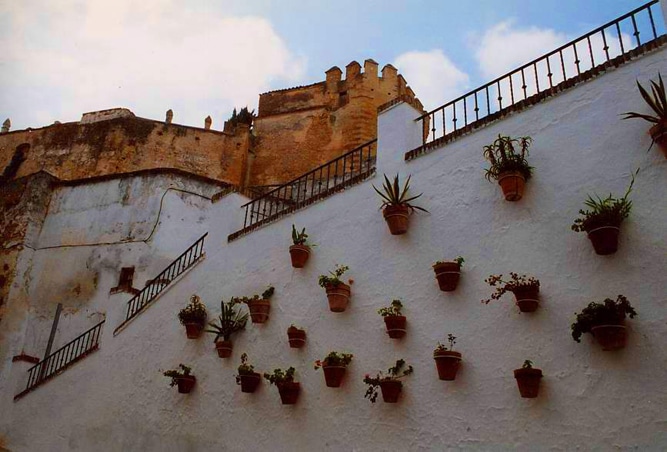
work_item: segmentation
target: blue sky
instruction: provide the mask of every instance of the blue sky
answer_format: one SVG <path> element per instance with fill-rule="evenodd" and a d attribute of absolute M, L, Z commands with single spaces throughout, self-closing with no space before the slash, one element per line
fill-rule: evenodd
<path fill-rule="evenodd" d="M 13 129 L 46 125 L 56 121 L 77 121 L 82 112 L 122 106 L 132 109 L 139 116 L 162 119 L 167 108 L 175 109 L 175 122 L 200 126 L 207 115 L 213 116 L 214 128 L 220 128 L 234 106 L 256 105 L 259 92 L 320 81 L 329 67 L 372 58 L 380 64 L 394 63 L 427 107 L 434 107 L 645 3 L 637 0 L 486 0 L 468 1 L 430 0 L 336 1 L 258 0 L 198 1 L 178 2 L 174 0 L 56 0 L 48 2 L 0 0 L 0 102 L 0 121 L 10 116 Z"/>

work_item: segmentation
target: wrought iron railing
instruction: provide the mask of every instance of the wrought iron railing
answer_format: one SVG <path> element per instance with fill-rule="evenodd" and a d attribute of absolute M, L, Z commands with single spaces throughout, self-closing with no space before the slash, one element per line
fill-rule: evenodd
<path fill-rule="evenodd" d="M 15 396 L 15 400 L 23 396 L 45 382 L 64 371 L 68 367 L 95 351 L 99 348 L 99 341 L 102 329 L 105 322 L 104 320 L 99 323 L 48 356 L 43 360 L 28 370 L 28 379 L 25 390 Z"/>
<path fill-rule="evenodd" d="M 348 186 L 361 182 L 375 173 L 376 155 L 376 140 L 372 140 L 317 168 L 293 180 L 274 189 L 242 206 L 245 210 L 244 224 L 242 229 L 230 235 L 227 240 L 231 241 L 260 227 L 274 221 L 278 218 L 324 198 Z"/>
<path fill-rule="evenodd" d="M 126 318 L 114 331 L 114 336 L 132 319 L 142 312 L 164 289 L 170 285 L 172 281 L 187 270 L 202 258 L 204 254 L 203 250 L 204 240 L 208 234 L 207 232 L 177 258 L 164 270 L 148 283 L 149 284 L 131 299 L 128 301 L 127 306 Z"/>
<path fill-rule="evenodd" d="M 478 126 L 521 106 L 530 105 L 534 99 L 568 87 L 573 83 L 595 75 L 599 69 L 611 62 L 617 64 L 652 46 L 664 33 L 664 27 L 655 21 L 655 8 L 660 0 L 653 0 L 640 7 L 498 78 L 451 101 L 417 118 L 421 122 L 424 132 L 423 145 L 406 153 L 405 160 L 411 160 L 446 142 L 450 139 L 472 130 Z M 641 36 L 649 36 L 643 42 Z"/>

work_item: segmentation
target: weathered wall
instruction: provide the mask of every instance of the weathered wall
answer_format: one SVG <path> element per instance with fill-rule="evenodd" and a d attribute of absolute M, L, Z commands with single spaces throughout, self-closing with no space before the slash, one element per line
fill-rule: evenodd
<path fill-rule="evenodd" d="M 124 314 L 124 300 L 98 298 L 108 320 L 99 351 L 14 404 L 9 400 L 18 387 L 2 389 L 0 429 L 11 450 L 261 450 L 440 450 L 448 448 L 518 450 L 563 449 L 666 449 L 667 439 L 663 414 L 667 399 L 662 383 L 667 377 L 667 318 L 664 293 L 667 277 L 661 266 L 667 249 L 664 236 L 667 159 L 650 146 L 646 122 L 619 120 L 621 112 L 646 110 L 634 84 L 667 72 L 667 50 L 662 49 L 480 130 L 406 164 L 402 153 L 422 143 L 416 110 L 404 103 L 386 110 L 379 120 L 378 173 L 413 175 L 413 191 L 425 193 L 418 202 L 431 213 L 414 215 L 407 236 L 391 236 L 377 208 L 380 202 L 370 186 L 380 181 L 379 176 L 228 244 L 225 237 L 242 226 L 242 197 L 232 194 L 207 208 L 198 228 L 209 231 L 205 259 L 114 338 L 111 333 Z M 216 356 L 211 337 L 188 341 L 176 315 L 192 293 L 199 293 L 214 317 L 221 298 L 260 292 L 268 283 L 276 286 L 270 320 L 264 325 L 251 325 L 234 339 L 234 358 L 223 361 Z M 619 251 L 611 256 L 596 256 L 586 236 L 569 229 L 588 192 L 623 193 L 636 167 L 642 167 L 632 197 L 635 207 L 622 227 Z M 640 315 L 629 323 L 629 342 L 623 352 L 604 352 L 588 336 L 578 345 L 569 336 L 573 314 L 591 301 L 614 296 L 625 293 Z M 498 186 L 485 180 L 481 149 L 499 134 L 533 136 L 530 160 L 536 171 L 519 203 L 504 202 Z M 242 352 L 247 352 L 259 372 L 294 365 L 303 391 L 297 406 L 281 406 L 276 389 L 263 383 L 255 395 L 242 394 L 233 379 Z M 541 307 L 535 314 L 520 314 L 510 297 L 487 306 L 479 302 L 492 292 L 483 280 L 492 273 L 529 273 L 541 279 Z M 385 368 L 402 357 L 415 367 L 415 374 L 407 378 L 399 405 L 371 404 L 364 398 L 363 375 Z M 316 278 L 338 263 L 350 265 L 353 295 L 346 313 L 332 314 Z M 464 362 L 455 382 L 438 381 L 431 349 L 449 333 L 456 334 Z M 326 389 L 321 371 L 314 371 L 311 363 L 334 349 L 355 354 L 342 389 Z M 432 262 L 461 254 L 466 260 L 460 287 L 451 295 L 439 291 L 431 269 Z M 402 341 L 390 341 L 376 309 L 402 297 L 408 319 L 408 334 Z M 305 269 L 292 269 L 289 263 L 290 224 L 306 227 L 316 247 Z M 512 373 L 527 358 L 545 373 L 538 399 L 520 399 Z M 178 395 L 159 370 L 190 364 L 199 380 L 192 395 Z M 289 349 L 285 332 L 291 322 L 307 328 L 308 342 L 304 350 Z M 153 263 L 180 235 L 173 231 L 137 255 Z M 172 210 L 191 222 L 198 212 L 175 203 Z M 11 370 L 17 386 L 24 369 Z"/>

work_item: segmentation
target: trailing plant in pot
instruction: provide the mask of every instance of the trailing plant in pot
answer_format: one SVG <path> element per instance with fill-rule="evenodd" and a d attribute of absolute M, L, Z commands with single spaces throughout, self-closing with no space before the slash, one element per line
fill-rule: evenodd
<path fill-rule="evenodd" d="M 607 297 L 603 302 L 592 302 L 579 313 L 575 313 L 576 317 L 575 322 L 571 325 L 572 337 L 576 342 L 580 342 L 581 336 L 585 333 L 591 333 L 600 344 L 605 351 L 611 351 L 621 349 L 625 347 L 627 338 L 627 331 L 624 324 L 626 316 L 632 318 L 638 314 L 624 295 L 619 295 L 615 301 Z"/>
<path fill-rule="evenodd" d="M 399 339 L 405 336 L 406 332 L 406 317 L 402 315 L 402 308 L 403 306 L 401 300 L 396 299 L 391 302 L 390 306 L 381 308 L 377 312 L 383 317 L 389 337 L 393 339 Z"/>
<path fill-rule="evenodd" d="M 539 386 L 542 376 L 542 370 L 533 368 L 533 364 L 531 360 L 526 360 L 521 368 L 514 370 L 514 375 L 522 398 L 537 398 L 539 391 Z"/>
<path fill-rule="evenodd" d="M 254 366 L 248 363 L 248 357 L 246 353 L 241 354 L 241 363 L 238 367 L 238 373 L 235 378 L 237 384 L 241 386 L 242 393 L 254 393 L 258 386 L 261 380 L 261 375 L 254 371 Z"/>
<path fill-rule="evenodd" d="M 273 295 L 275 291 L 274 286 L 270 286 L 260 295 L 256 294 L 251 297 L 232 297 L 231 301 L 237 304 L 243 303 L 247 304 L 251 318 L 252 323 L 265 323 L 268 319 L 270 308 L 270 299 Z"/>
<path fill-rule="evenodd" d="M 441 380 L 450 381 L 455 380 L 461 361 L 461 353 L 453 351 L 453 347 L 456 342 L 456 337 L 451 334 L 448 334 L 447 339 L 449 346 L 442 344 L 438 342 L 437 346 L 434 350 L 433 355 L 436 365 L 439 379 Z"/>
<path fill-rule="evenodd" d="M 264 373 L 264 378 L 271 384 L 275 384 L 277 387 L 281 398 L 282 404 L 295 404 L 300 392 L 300 383 L 294 381 L 295 367 L 289 367 L 286 371 L 279 369 L 275 369 L 272 374 L 268 373 Z"/>
<path fill-rule="evenodd" d="M 526 158 L 528 155 L 528 149 L 532 143 L 532 138 L 528 137 L 520 137 L 516 139 L 506 136 L 499 135 L 497 139 L 491 144 L 484 147 L 483 152 L 484 157 L 490 162 L 490 168 L 486 169 L 485 177 L 490 181 L 493 179 L 497 180 L 507 201 L 518 201 L 522 198 L 526 181 L 530 179 L 532 175 L 532 168 L 528 163 Z"/>
<path fill-rule="evenodd" d="M 652 95 L 637 81 L 637 85 L 641 95 L 645 102 L 653 111 L 655 115 L 632 112 L 624 113 L 626 119 L 636 118 L 645 120 L 654 125 L 649 129 L 649 133 L 654 143 L 657 143 L 667 159 L 667 97 L 665 87 L 660 73 L 658 75 L 658 82 L 650 80 Z"/>
<path fill-rule="evenodd" d="M 351 293 L 350 286 L 342 282 L 341 277 L 345 272 L 349 270 L 349 266 L 340 265 L 336 265 L 334 271 L 330 271 L 328 275 L 320 275 L 318 283 L 321 287 L 325 288 L 327 294 L 330 310 L 333 312 L 344 312 L 350 300 Z M 347 281 L 351 284 L 352 280 Z"/>
<path fill-rule="evenodd" d="M 378 391 L 381 391 L 383 399 L 385 403 L 396 403 L 401 393 L 403 384 L 399 379 L 404 377 L 413 373 L 414 369 L 411 365 L 406 367 L 406 363 L 403 359 L 399 359 L 394 366 L 389 368 L 386 375 L 380 372 L 374 377 L 366 374 L 363 381 L 368 387 L 364 397 L 369 399 L 373 404 L 377 401 Z"/>
<path fill-rule="evenodd" d="M 163 374 L 165 376 L 171 378 L 170 387 L 178 386 L 178 393 L 190 393 L 196 383 L 196 377 L 191 374 L 191 368 L 180 363 L 179 365 L 180 370 L 176 369 L 164 371 Z"/>
<path fill-rule="evenodd" d="M 233 345 L 231 341 L 231 335 L 244 329 L 248 318 L 248 314 L 242 314 L 236 309 L 237 303 L 231 300 L 227 303 L 221 302 L 221 313 L 218 318 L 218 324 L 214 321 L 208 323 L 210 329 L 204 330 L 215 335 L 214 340 L 219 357 L 224 358 L 231 356 Z"/>
<path fill-rule="evenodd" d="M 461 256 L 457 256 L 453 261 L 438 261 L 433 264 L 433 267 L 440 290 L 448 292 L 453 291 L 457 288 L 459 282 L 461 270 L 465 259 Z"/>
<path fill-rule="evenodd" d="M 495 286 L 495 291 L 489 299 L 482 300 L 483 303 L 487 304 L 493 300 L 499 300 L 506 292 L 512 292 L 516 299 L 516 303 L 521 312 L 534 312 L 539 307 L 539 292 L 540 282 L 536 278 L 525 275 L 520 275 L 510 271 L 510 280 L 506 281 L 502 279 L 503 275 L 491 275 L 484 281 L 494 288 Z"/>
<path fill-rule="evenodd" d="M 385 174 L 384 177 L 385 180 L 381 191 L 373 185 L 374 190 L 379 194 L 382 199 L 381 209 L 383 209 L 383 214 L 392 235 L 399 235 L 407 233 L 409 222 L 409 214 L 417 210 L 428 212 L 427 210 L 421 207 L 411 204 L 412 201 L 423 195 L 421 194 L 414 196 L 408 197 L 409 185 L 411 177 L 409 175 L 402 189 L 400 186 L 399 175 L 397 174 L 392 183 Z"/>
<path fill-rule="evenodd" d="M 292 324 L 287 331 L 289 343 L 291 348 L 300 348 L 304 346 L 306 341 L 306 334 L 305 330 L 297 327 Z"/>
<path fill-rule="evenodd" d="M 200 297 L 195 294 L 193 294 L 188 305 L 179 312 L 178 316 L 180 323 L 185 326 L 187 338 L 192 339 L 197 339 L 201 334 L 206 324 L 207 317 L 207 313 L 205 305 L 201 301 Z"/>
<path fill-rule="evenodd" d="M 615 198 L 611 193 L 605 199 L 601 198 L 597 195 L 593 196 L 589 195 L 587 200 L 583 203 L 591 210 L 579 210 L 580 218 L 575 219 L 571 229 L 576 232 L 586 232 L 593 245 L 595 252 L 599 255 L 607 255 L 615 253 L 618 248 L 618 238 L 620 230 L 620 226 L 624 219 L 628 217 L 632 207 L 632 201 L 628 199 L 633 187 L 637 170 L 632 176 L 630 184 L 623 197 L 619 198 Z"/>
<path fill-rule="evenodd" d="M 341 383 L 346 371 L 346 369 L 353 357 L 353 355 L 348 353 L 343 353 L 332 351 L 322 360 L 315 361 L 314 366 L 315 370 L 322 368 L 324 373 L 326 385 L 328 387 L 340 387 Z"/>
<path fill-rule="evenodd" d="M 308 243 L 308 237 L 305 226 L 299 233 L 294 224 L 292 226 L 292 237 L 293 245 L 289 249 L 292 265 L 295 268 L 303 268 L 309 258 L 311 246 L 316 246 Z"/>

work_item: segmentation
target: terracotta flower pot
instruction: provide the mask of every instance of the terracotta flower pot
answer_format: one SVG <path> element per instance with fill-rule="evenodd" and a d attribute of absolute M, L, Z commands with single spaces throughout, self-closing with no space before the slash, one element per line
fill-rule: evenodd
<path fill-rule="evenodd" d="M 649 129 L 649 133 L 654 141 L 659 147 L 667 159 L 667 121 L 661 121 L 653 126 Z"/>
<path fill-rule="evenodd" d="M 248 307 L 252 322 L 253 323 L 261 324 L 266 322 L 268 320 L 270 308 L 270 301 L 267 299 L 261 299 L 257 300 L 252 300 L 248 302 Z"/>
<path fill-rule="evenodd" d="M 325 380 L 327 387 L 340 387 L 343 378 L 346 372 L 346 366 L 323 366 L 322 368 L 324 372 Z"/>
<path fill-rule="evenodd" d="M 239 375 L 241 390 L 244 393 L 254 393 L 260 383 L 261 377 L 259 373 L 253 373 L 251 374 Z"/>
<path fill-rule="evenodd" d="M 625 348 L 627 339 L 627 328 L 622 325 L 600 325 L 591 328 L 591 332 L 604 351 L 611 351 Z"/>
<path fill-rule="evenodd" d="M 289 328 L 287 332 L 288 334 L 289 343 L 291 348 L 300 348 L 304 346 L 306 341 L 306 334 L 305 330 L 303 330 L 296 328 Z"/>
<path fill-rule="evenodd" d="M 396 206 L 388 205 L 383 210 L 383 215 L 392 235 L 401 235 L 406 233 L 408 229 L 409 215 L 409 207 L 400 205 Z"/>
<path fill-rule="evenodd" d="M 539 287 L 530 286 L 528 287 L 521 287 L 514 291 L 513 292 L 516 299 L 516 303 L 519 308 L 521 312 L 532 312 L 536 311 L 539 305 Z"/>
<path fill-rule="evenodd" d="M 333 312 L 341 312 L 345 311 L 350 299 L 351 293 L 350 286 L 343 283 L 335 285 L 327 285 L 325 289 L 327 294 L 330 310 Z"/>
<path fill-rule="evenodd" d="M 303 268 L 307 261 L 309 257 L 310 253 L 310 247 L 305 245 L 292 245 L 289 249 L 292 265 L 295 268 Z"/>
<path fill-rule="evenodd" d="M 300 391 L 300 383 L 296 382 L 284 382 L 280 383 L 277 383 L 277 385 L 281 400 L 282 404 L 290 405 L 291 404 L 295 404 L 298 398 Z"/>
<path fill-rule="evenodd" d="M 448 292 L 456 290 L 460 277 L 460 265 L 456 262 L 444 262 L 433 265 L 433 267 L 440 290 Z"/>
<path fill-rule="evenodd" d="M 461 354 L 458 352 L 441 350 L 439 351 L 434 351 L 434 358 L 438 372 L 438 376 L 440 380 L 450 381 L 455 380 L 461 361 Z"/>
<path fill-rule="evenodd" d="M 200 337 L 204 328 L 204 324 L 195 322 L 188 322 L 190 323 L 185 323 L 186 333 L 188 339 L 196 339 Z"/>
<path fill-rule="evenodd" d="M 384 319 L 389 337 L 393 339 L 399 339 L 405 336 L 406 332 L 406 316 L 385 316 Z"/>
<path fill-rule="evenodd" d="M 186 394 L 191 392 L 196 383 L 196 377 L 191 375 L 183 376 L 176 379 L 178 390 L 178 392 Z"/>
<path fill-rule="evenodd" d="M 216 341 L 215 344 L 218 355 L 221 358 L 227 358 L 231 356 L 233 348 L 233 345 L 231 341 L 226 341 L 222 340 L 224 341 Z"/>
<path fill-rule="evenodd" d="M 607 255 L 615 253 L 617 251 L 618 245 L 619 227 L 613 226 L 601 226 L 588 231 L 588 237 L 591 241 L 594 247 L 596 254 L 601 255 Z"/>
<path fill-rule="evenodd" d="M 383 399 L 384 403 L 397 403 L 397 402 L 402 390 L 402 384 L 400 381 L 392 380 L 388 380 L 386 381 L 381 381 L 380 386 Z"/>
<path fill-rule="evenodd" d="M 521 172 L 515 171 L 505 172 L 500 174 L 497 179 L 500 186 L 507 201 L 519 201 L 523 196 L 525 184 L 525 178 Z"/>
<path fill-rule="evenodd" d="M 542 372 L 540 369 L 528 368 L 514 369 L 514 374 L 522 398 L 537 398 L 539 391 L 539 386 L 542 376 Z"/>

